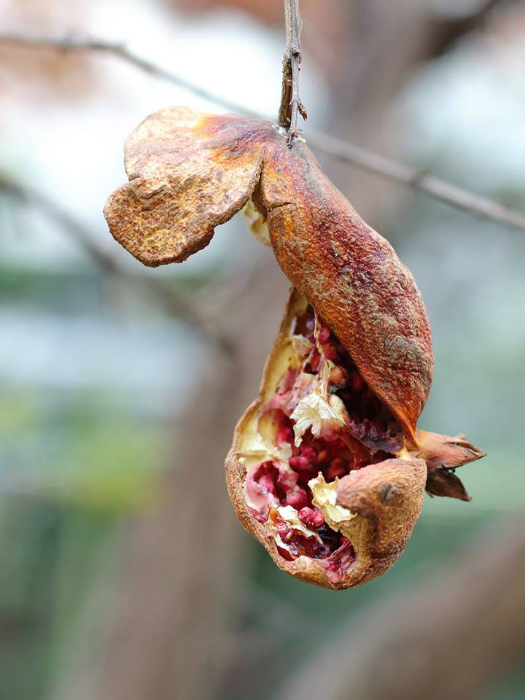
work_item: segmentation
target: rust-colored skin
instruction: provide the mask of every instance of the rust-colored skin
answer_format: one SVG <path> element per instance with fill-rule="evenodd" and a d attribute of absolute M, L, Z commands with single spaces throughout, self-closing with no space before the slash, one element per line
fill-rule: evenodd
<path fill-rule="evenodd" d="M 364 379 L 402 424 L 408 435 L 413 436 L 416 423 L 429 394 L 434 369 L 430 326 L 424 305 L 411 273 L 399 260 L 390 244 L 367 225 L 323 173 L 306 145 L 300 144 L 291 150 L 278 144 L 267 151 L 258 194 L 267 221 L 274 253 L 287 277 L 308 300 L 350 353 Z"/>
<path fill-rule="evenodd" d="M 403 427 L 408 459 L 390 460 L 376 481 L 376 464 L 340 480 L 349 484 L 345 498 L 359 504 L 368 528 L 368 552 L 377 546 L 381 556 L 369 556 L 369 563 L 349 585 L 355 585 L 381 573 L 400 554 L 421 508 L 413 483 L 419 483 L 421 466 L 426 461 L 426 485 L 429 493 L 470 500 L 460 481 L 448 470 L 484 455 L 460 436 L 453 438 L 416 429 L 416 424 L 430 392 L 434 364 L 430 327 L 424 304 L 411 273 L 399 260 L 391 245 L 363 221 L 347 200 L 325 176 L 306 144 L 297 139 L 289 149 L 285 135 L 268 121 L 230 115 L 205 115 L 183 107 L 164 109 L 143 121 L 126 141 L 125 165 L 129 181 L 110 197 L 104 211 L 113 237 L 148 267 L 182 261 L 210 243 L 216 226 L 228 220 L 251 199 L 268 225 L 271 245 L 282 270 L 349 352 L 364 380 Z M 235 454 L 245 420 L 261 407 L 256 401 L 240 421 L 227 463 L 229 489 L 241 521 L 264 545 L 279 566 L 295 576 L 327 586 L 317 562 L 286 562 L 278 555 L 263 526 L 254 521 L 247 510 L 243 490 L 245 474 Z M 382 503 L 375 485 L 394 485 L 393 493 L 406 495 L 398 505 Z M 278 337 L 266 368 L 261 397 L 281 341 Z M 393 515 L 393 530 L 383 518 L 383 510 Z M 384 539 L 390 537 L 391 553 Z"/>

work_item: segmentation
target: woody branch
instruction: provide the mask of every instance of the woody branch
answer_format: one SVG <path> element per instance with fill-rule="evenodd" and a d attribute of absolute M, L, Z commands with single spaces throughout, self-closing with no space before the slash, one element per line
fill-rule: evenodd
<path fill-rule="evenodd" d="M 290 147 L 299 133 L 298 126 L 298 118 L 300 114 L 306 121 L 307 115 L 306 110 L 299 97 L 299 78 L 302 56 L 300 37 L 302 23 L 299 8 L 299 0 L 285 0 L 284 4 L 285 14 L 286 44 L 283 61 L 281 102 L 279 112 L 279 125 L 287 130 L 289 135 L 288 142 Z"/>

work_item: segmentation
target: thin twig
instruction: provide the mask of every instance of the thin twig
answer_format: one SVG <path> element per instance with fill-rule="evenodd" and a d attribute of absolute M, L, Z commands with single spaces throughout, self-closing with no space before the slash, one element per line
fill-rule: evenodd
<path fill-rule="evenodd" d="M 0 43 L 28 49 L 43 50 L 54 50 L 65 55 L 69 53 L 90 52 L 112 55 L 132 65 L 146 73 L 172 83 L 198 96 L 235 112 L 240 112 L 248 116 L 259 117 L 260 114 L 203 88 L 179 75 L 134 53 L 123 44 L 100 40 L 80 39 L 69 37 L 58 38 L 41 36 L 28 36 L 21 34 L 11 33 L 7 34 L 0 34 Z"/>
<path fill-rule="evenodd" d="M 160 300 L 167 313 L 185 322 L 199 333 L 205 339 L 219 349 L 221 353 L 230 358 L 234 356 L 235 350 L 230 339 L 204 319 L 195 307 L 161 281 L 134 274 L 96 243 L 92 234 L 79 220 L 72 216 L 57 204 L 40 193 L 5 176 L 0 174 L 0 191 L 19 201 L 35 208 L 66 231 L 101 268 L 135 287 L 139 284 L 143 290 Z"/>
<path fill-rule="evenodd" d="M 509 225 L 521 230 L 525 230 L 525 214 L 505 207 L 493 200 L 475 194 L 441 179 L 425 173 L 413 167 L 390 158 L 373 153 L 350 142 L 335 138 L 321 132 L 309 130 L 308 142 L 313 148 L 342 161 L 355 165 L 361 169 L 366 170 L 384 179 L 408 186 L 413 189 L 424 193 L 452 207 L 486 219 Z"/>
<path fill-rule="evenodd" d="M 291 148 L 294 139 L 299 135 L 298 122 L 299 113 L 306 121 L 307 115 L 306 110 L 300 99 L 299 92 L 299 76 L 302 58 L 300 39 L 302 23 L 299 8 L 299 0 L 284 0 L 285 15 L 286 45 L 283 57 L 282 82 L 282 92 L 278 123 L 288 131 L 288 144 Z"/>
<path fill-rule="evenodd" d="M 462 188 L 430 175 L 422 175 L 418 170 L 393 159 L 381 156 L 347 141 L 341 140 L 320 132 L 309 130 L 308 143 L 316 150 L 324 153 L 368 171 L 384 179 L 400 183 L 422 192 L 454 208 L 525 231 L 525 214 L 507 208 L 488 198 L 478 196 Z M 36 49 L 48 49 L 66 52 L 91 51 L 114 55 L 149 74 L 166 80 L 226 109 L 250 116 L 261 117 L 258 113 L 201 87 L 162 67 L 138 56 L 122 45 L 98 41 L 76 40 L 68 38 L 62 39 L 43 37 L 28 37 L 21 35 L 0 35 L 0 43 Z"/>

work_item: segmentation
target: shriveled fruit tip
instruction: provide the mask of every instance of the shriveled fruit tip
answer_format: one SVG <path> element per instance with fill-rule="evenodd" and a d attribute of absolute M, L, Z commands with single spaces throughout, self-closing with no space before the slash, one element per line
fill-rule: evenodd
<path fill-rule="evenodd" d="M 450 470 L 443 467 L 438 467 L 428 471 L 426 487 L 427 492 L 433 496 L 448 497 L 468 502 L 472 500 L 460 479 Z"/>
<path fill-rule="evenodd" d="M 440 466 L 450 469 L 456 468 L 484 457 L 486 453 L 480 450 L 469 442 L 463 434 L 455 436 L 442 435 L 418 429 L 416 432 L 416 439 L 418 451 L 418 457 L 425 460 L 430 471 L 431 470 Z"/>

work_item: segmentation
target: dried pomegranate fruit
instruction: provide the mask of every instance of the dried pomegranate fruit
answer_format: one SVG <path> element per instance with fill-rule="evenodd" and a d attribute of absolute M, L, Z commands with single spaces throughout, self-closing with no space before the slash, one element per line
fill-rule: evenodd
<path fill-rule="evenodd" d="M 434 368 L 430 327 L 421 296 L 411 275 L 387 241 L 367 226 L 339 191 L 326 178 L 304 142 L 296 140 L 289 149 L 285 134 L 267 121 L 230 115 L 204 115 L 185 108 L 172 108 L 150 116 L 135 130 L 126 143 L 126 167 L 130 181 L 109 198 L 105 213 L 113 236 L 141 261 L 150 266 L 182 261 L 209 243 L 216 227 L 243 207 L 248 226 L 260 241 L 271 245 L 278 262 L 293 285 L 281 328 L 266 365 L 259 396 L 239 421 L 226 465 L 228 487 L 240 521 L 264 546 L 280 568 L 301 579 L 330 588 L 345 588 L 363 583 L 385 571 L 402 552 L 420 513 L 425 487 L 430 494 L 470 500 L 453 469 L 484 455 L 462 437 L 442 436 L 417 429 L 416 425 L 429 393 Z"/>

